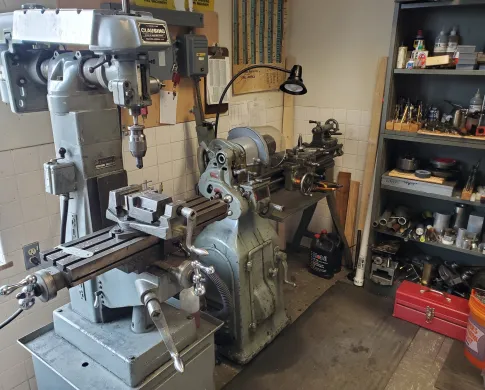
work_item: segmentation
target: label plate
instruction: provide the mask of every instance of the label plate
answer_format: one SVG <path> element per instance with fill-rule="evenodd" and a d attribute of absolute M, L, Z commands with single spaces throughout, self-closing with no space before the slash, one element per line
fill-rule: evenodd
<path fill-rule="evenodd" d="M 142 40 L 145 42 L 154 43 L 168 43 L 168 36 L 166 26 L 162 24 L 156 23 L 139 23 L 138 26 Z"/>

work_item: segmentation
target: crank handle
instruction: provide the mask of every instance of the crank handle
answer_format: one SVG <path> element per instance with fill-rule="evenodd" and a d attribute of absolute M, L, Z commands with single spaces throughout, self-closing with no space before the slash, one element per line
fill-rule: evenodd
<path fill-rule="evenodd" d="M 29 286 L 34 286 L 37 282 L 37 277 L 34 275 L 28 275 L 23 279 L 19 282 L 15 284 L 7 285 L 0 287 L 0 296 L 7 296 L 11 294 L 19 288 Z"/>
<path fill-rule="evenodd" d="M 209 254 L 205 249 L 198 248 L 193 245 L 192 242 L 194 231 L 196 227 L 196 223 L 197 213 L 192 209 L 185 207 L 181 210 L 181 214 L 185 217 L 187 221 L 186 238 L 186 246 L 189 251 L 199 257 L 206 256 Z"/>
<path fill-rule="evenodd" d="M 179 373 L 184 373 L 185 369 L 184 363 L 180 356 L 172 337 L 167 321 L 163 313 L 160 301 L 158 299 L 153 293 L 147 293 L 144 299 L 146 307 L 150 316 L 158 330 L 166 347 L 169 352 L 175 368 Z"/>
<path fill-rule="evenodd" d="M 213 266 L 207 267 L 203 265 L 198 261 L 192 261 L 192 265 L 194 272 L 192 279 L 192 281 L 194 284 L 194 291 L 196 296 L 202 296 L 206 294 L 206 289 L 204 284 L 205 280 L 203 274 L 210 275 L 215 273 L 215 270 Z"/>

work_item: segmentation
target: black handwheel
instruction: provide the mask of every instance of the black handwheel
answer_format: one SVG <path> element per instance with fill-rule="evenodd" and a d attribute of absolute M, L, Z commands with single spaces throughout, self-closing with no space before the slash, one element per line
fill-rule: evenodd
<path fill-rule="evenodd" d="M 333 127 L 328 131 L 331 133 L 337 133 L 339 130 L 339 124 L 337 120 L 333 119 L 328 119 L 325 123 L 326 126 L 330 125 Z"/>

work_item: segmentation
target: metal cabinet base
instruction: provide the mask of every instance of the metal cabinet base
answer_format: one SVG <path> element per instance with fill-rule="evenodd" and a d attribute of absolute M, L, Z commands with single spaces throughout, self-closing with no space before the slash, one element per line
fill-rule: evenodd
<path fill-rule="evenodd" d="M 234 309 L 223 328 L 216 335 L 216 342 L 219 352 L 237 363 L 246 364 L 279 334 L 290 322 L 285 310 L 283 293 L 284 269 L 278 256 L 279 250 L 277 244 L 278 236 L 271 222 L 251 213 L 235 221 L 228 219 L 211 224 L 197 237 L 196 246 L 206 249 L 210 254 L 201 259 L 205 264 L 214 266 L 217 272 L 227 285 L 232 295 Z M 212 285 L 208 285 L 207 299 L 210 305 L 219 308 L 222 301 Z"/>
<path fill-rule="evenodd" d="M 106 363 L 100 365 L 94 356 L 89 356 L 55 333 L 53 322 L 18 341 L 33 355 L 36 378 L 39 390 L 127 390 L 131 389 L 144 390 L 214 390 L 213 376 L 215 363 L 214 332 L 220 327 L 220 322 L 203 314 L 200 327 L 197 331 L 197 339 L 180 352 L 185 364 L 185 372 L 181 374 L 175 371 L 171 359 L 151 373 L 136 387 L 130 386 L 117 376 L 104 367 Z M 113 351 L 112 361 L 121 359 L 117 351 Z M 99 343 L 103 345 L 105 334 L 99 332 Z"/>

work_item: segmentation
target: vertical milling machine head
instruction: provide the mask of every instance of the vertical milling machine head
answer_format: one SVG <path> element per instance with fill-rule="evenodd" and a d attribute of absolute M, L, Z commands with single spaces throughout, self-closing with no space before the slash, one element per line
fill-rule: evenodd
<path fill-rule="evenodd" d="M 111 92 L 115 104 L 130 111 L 134 125 L 129 127 L 129 150 L 137 162 L 137 167 L 142 168 L 147 146 L 143 125 L 139 124 L 139 116 L 146 117 L 152 102 L 151 95 L 158 93 L 163 85 L 159 80 L 150 75 L 150 66 L 157 66 L 153 58 L 172 46 L 166 22 L 153 17 L 150 13 L 130 10 L 128 1 L 123 1 L 123 10 L 47 9 L 41 6 L 32 5 L 0 17 L 0 25 L 5 33 L 0 38 L 0 48 L 2 71 L 0 78 L 0 91 L 3 101 L 10 104 L 13 111 L 21 114 L 51 109 L 48 104 L 46 94 L 68 99 L 76 97 L 76 90 L 107 90 Z M 59 48 L 67 45 L 85 46 L 89 49 L 70 53 Z M 63 114 L 61 105 L 55 108 L 57 114 Z M 167 57 L 166 67 L 170 68 L 172 64 Z M 25 81 L 19 84 L 19 78 Z M 67 85 L 68 78 L 72 84 Z"/>

